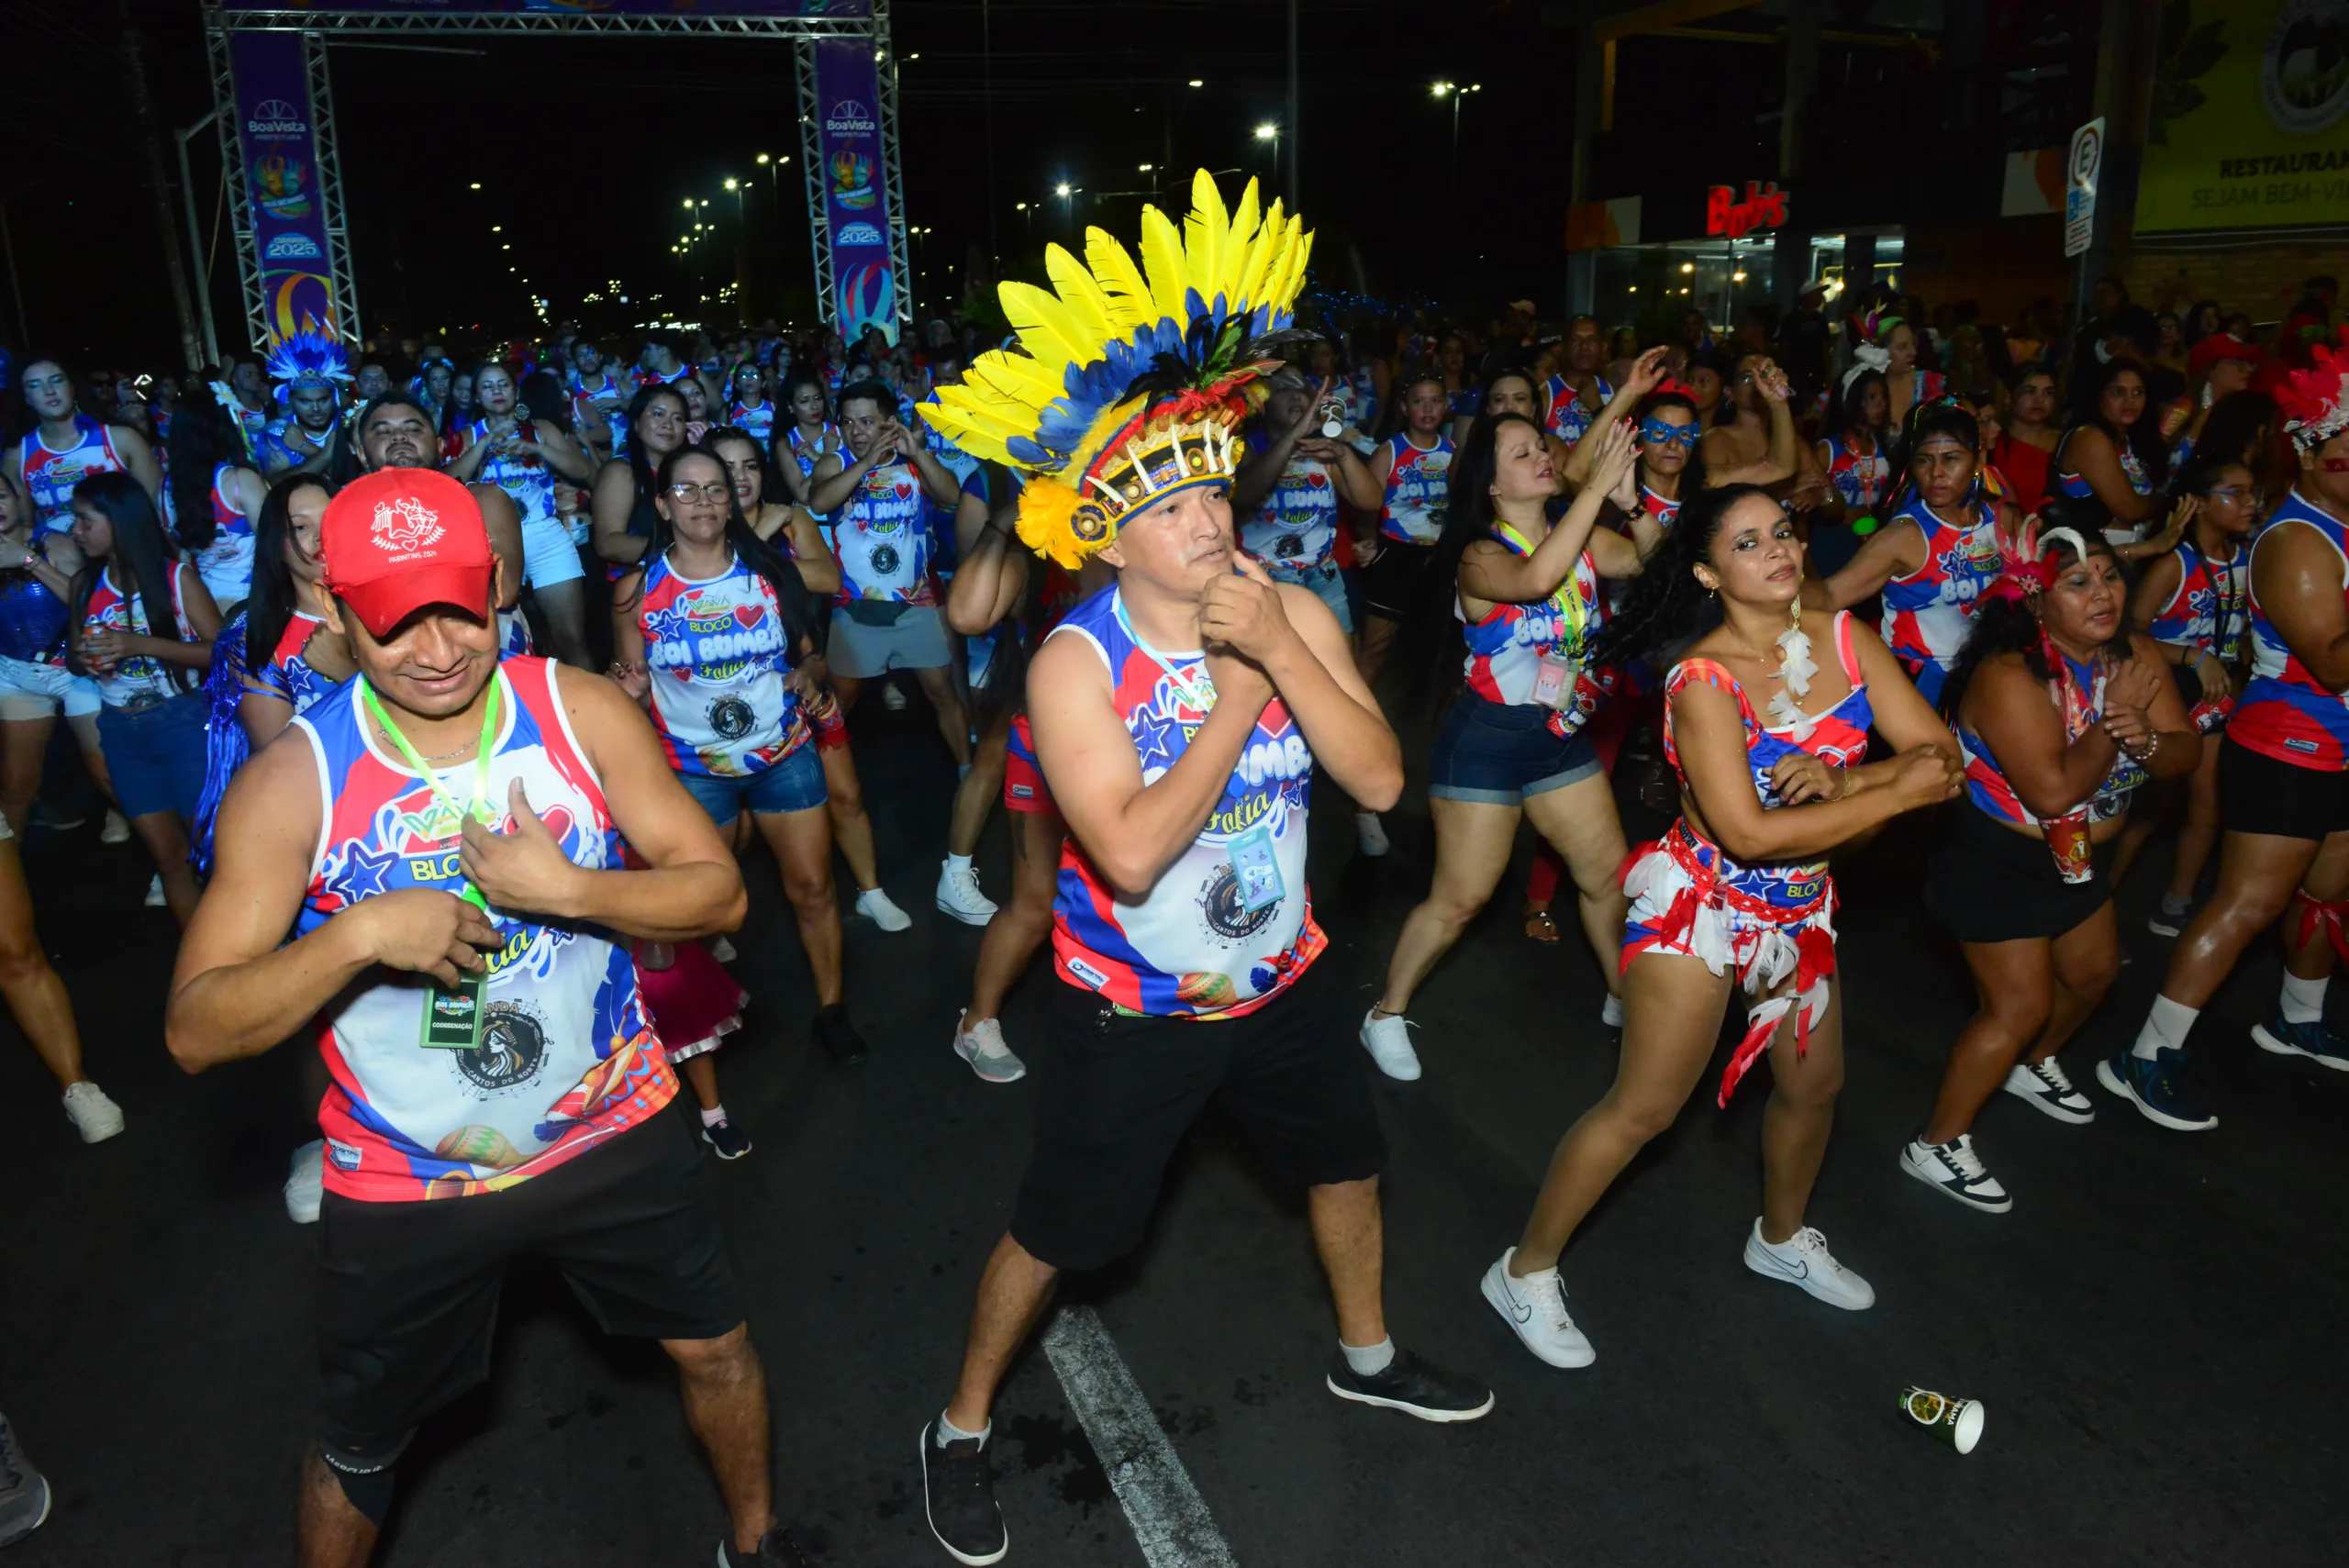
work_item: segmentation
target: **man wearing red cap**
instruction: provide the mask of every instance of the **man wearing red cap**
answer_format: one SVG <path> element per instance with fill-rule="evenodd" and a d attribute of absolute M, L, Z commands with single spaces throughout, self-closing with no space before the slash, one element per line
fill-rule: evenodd
<path fill-rule="evenodd" d="M 363 1565 L 389 1506 L 396 1461 L 419 1421 L 484 1379 L 505 1260 L 529 1251 L 553 1260 L 607 1332 L 656 1338 L 679 1364 L 688 1420 L 708 1451 L 732 1518 L 722 1564 L 799 1562 L 772 1514 L 767 1400 L 696 1147 L 667 1106 L 677 1084 L 640 1000 L 628 937 L 676 942 L 738 925 L 745 896 L 731 852 L 677 783 L 640 711 L 607 682 L 529 657 L 499 660 L 493 596 L 497 563 L 466 487 L 436 471 L 394 468 L 355 480 L 327 508 L 320 539 L 329 628 L 348 636 L 358 676 L 299 717 L 238 775 L 217 818 L 216 879 L 184 937 L 165 1025 L 170 1050 L 188 1072 L 261 1053 L 313 1020 L 332 1082 L 319 1114 L 327 1141 L 320 1284 L 322 1372 L 317 1449 L 306 1463 L 299 1523 L 305 1568 Z M 651 869 L 621 870 L 623 838 Z"/>

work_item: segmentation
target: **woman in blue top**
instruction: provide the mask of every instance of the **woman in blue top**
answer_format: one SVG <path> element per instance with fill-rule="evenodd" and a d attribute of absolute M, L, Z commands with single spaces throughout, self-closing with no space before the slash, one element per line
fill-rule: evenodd
<path fill-rule="evenodd" d="M 13 477 L 0 473 L 0 818 L 20 832 L 41 780 L 49 741 L 61 707 L 93 779 L 112 801 L 96 723 L 100 704 L 95 683 L 68 670 L 64 662 L 64 637 L 72 578 L 83 562 L 70 535 L 43 528 L 25 491 Z M 121 841 L 109 821 L 109 841 Z"/>
<path fill-rule="evenodd" d="M 2118 360 L 2100 364 L 2086 385 L 2076 389 L 2076 415 L 2051 461 L 2051 492 L 2074 500 L 2095 499 L 2111 517 L 2103 532 L 2123 563 L 2168 551 L 2177 542 L 2176 531 L 2148 539 L 2144 527 L 2157 517 L 2167 464 L 2157 437 L 2145 418 L 2147 396 L 2143 371 L 2133 362 Z"/>

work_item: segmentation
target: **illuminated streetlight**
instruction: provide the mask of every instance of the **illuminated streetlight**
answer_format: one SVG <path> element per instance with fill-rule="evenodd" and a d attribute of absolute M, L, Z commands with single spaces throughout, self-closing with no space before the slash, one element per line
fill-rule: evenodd
<path fill-rule="evenodd" d="M 1733 272 L 1731 281 L 1735 283 L 1742 283 L 1746 281 L 1747 273 L 1742 270 Z"/>
<path fill-rule="evenodd" d="M 1203 87 L 1204 82 L 1200 79 L 1191 79 L 1186 83 L 1190 88 L 1197 89 Z"/>
<path fill-rule="evenodd" d="M 502 225 L 493 225 L 490 231 L 493 233 L 497 233 L 502 232 Z"/>
<path fill-rule="evenodd" d="M 1685 274 L 1693 273 L 1694 269 L 1693 262 L 1683 262 L 1681 266 L 1680 271 Z"/>
<path fill-rule="evenodd" d="M 1452 91 L 1453 84 L 1448 82 L 1439 81 L 1431 83 L 1431 92 L 1433 96 L 1439 99 L 1443 97 Z"/>
<path fill-rule="evenodd" d="M 481 183 L 477 182 L 470 183 L 469 188 L 475 191 L 482 189 Z"/>
<path fill-rule="evenodd" d="M 1022 202 L 1016 205 L 1015 211 L 1025 212 L 1028 208 L 1029 204 Z"/>
<path fill-rule="evenodd" d="M 1278 128 L 1276 124 L 1267 122 L 1257 126 L 1254 130 L 1255 139 L 1262 140 L 1275 140 L 1278 134 Z"/>
<path fill-rule="evenodd" d="M 1154 165 L 1146 162 L 1138 165 L 1138 172 L 1147 173 L 1152 172 Z"/>
<path fill-rule="evenodd" d="M 767 165 L 772 161 L 769 154 L 763 152 L 757 155 L 755 160 L 758 164 L 763 166 Z"/>
<path fill-rule="evenodd" d="M 692 210 L 694 206 L 694 201 L 690 198 L 685 198 L 683 203 L 684 208 L 688 211 Z"/>
<path fill-rule="evenodd" d="M 1072 186 L 1064 182 L 1055 186 L 1054 193 L 1058 197 L 1068 198 L 1072 193 Z"/>

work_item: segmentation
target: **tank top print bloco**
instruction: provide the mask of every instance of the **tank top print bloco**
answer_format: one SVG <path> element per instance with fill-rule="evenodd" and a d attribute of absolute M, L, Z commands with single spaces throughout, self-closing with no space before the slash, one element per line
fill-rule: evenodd
<path fill-rule="evenodd" d="M 1262 1006 L 1301 975 L 1327 944 L 1312 915 L 1304 866 L 1312 754 L 1283 703 L 1276 696 L 1266 706 L 1202 830 L 1139 901 L 1118 895 L 1071 836 L 1063 847 L 1054 906 L 1054 968 L 1065 981 L 1095 990 L 1119 1008 L 1147 1015 L 1208 1018 L 1241 1016 Z M 1113 699 L 1137 750 L 1145 785 L 1170 771 L 1207 717 L 1214 700 L 1202 652 L 1152 651 L 1133 635 L 1114 586 L 1080 602 L 1050 637 L 1080 636 L 1100 655 L 1113 681 Z"/>
<path fill-rule="evenodd" d="M 319 1014 L 317 1040 L 332 1080 L 320 1111 L 327 1189 L 354 1200 L 403 1201 L 470 1195 L 509 1186 L 543 1173 L 652 1116 L 674 1095 L 676 1081 L 640 999 L 630 949 L 592 925 L 548 925 L 492 906 L 487 912 L 504 943 L 487 957 L 486 1017 L 478 1045 L 465 1051 L 422 1045 L 429 986 L 422 977 L 377 970 Z M 460 819 L 429 785 L 372 734 L 354 680 L 294 720 L 317 756 L 324 816 L 296 932 L 303 936 L 367 898 L 417 886 L 461 892 Z M 570 860 L 592 870 L 620 868 L 619 837 L 596 776 L 568 727 L 551 661 L 507 659 L 498 668 L 500 720 L 483 796 L 509 832 L 508 789 L 515 779 Z M 442 775 L 443 786 L 463 801 L 473 789 L 471 762 Z"/>

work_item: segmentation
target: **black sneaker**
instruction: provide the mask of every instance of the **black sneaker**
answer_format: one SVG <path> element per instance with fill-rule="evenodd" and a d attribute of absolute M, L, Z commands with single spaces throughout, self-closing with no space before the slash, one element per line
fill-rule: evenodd
<path fill-rule="evenodd" d="M 746 1134 L 726 1119 L 713 1126 L 705 1125 L 702 1135 L 704 1141 L 709 1144 L 719 1159 L 730 1161 L 740 1159 L 751 1151 L 751 1144 Z"/>
<path fill-rule="evenodd" d="M 835 1003 L 820 1009 L 814 1019 L 813 1029 L 818 1041 L 835 1062 L 843 1066 L 859 1064 L 867 1059 L 869 1049 L 851 1020 L 843 1004 Z"/>
<path fill-rule="evenodd" d="M 729 1540 L 721 1540 L 716 1568 L 813 1568 L 813 1560 L 805 1553 L 786 1529 L 778 1526 L 762 1538 L 755 1554 L 747 1556 L 736 1550 Z"/>
<path fill-rule="evenodd" d="M 48 1482 L 27 1460 L 17 1444 L 13 1427 L 5 1417 L 0 1417 L 0 1547 L 9 1546 L 28 1537 L 46 1520 L 53 1498 Z"/>
<path fill-rule="evenodd" d="M 1008 1554 L 1008 1537 L 994 1494 L 991 1469 L 983 1439 L 962 1439 L 940 1447 L 935 1440 L 935 1419 L 921 1430 L 920 1444 L 927 1518 L 935 1538 L 957 1562 L 971 1565 L 994 1564 Z"/>
<path fill-rule="evenodd" d="M 1421 1419 L 1443 1424 L 1478 1419 L 1494 1408 L 1494 1396 L 1486 1387 L 1423 1362 L 1409 1351 L 1398 1347 L 1387 1367 L 1369 1377 L 1354 1373 L 1341 1352 L 1335 1357 L 1326 1381 L 1330 1391 L 1341 1398 L 1378 1407 L 1397 1409 Z"/>

